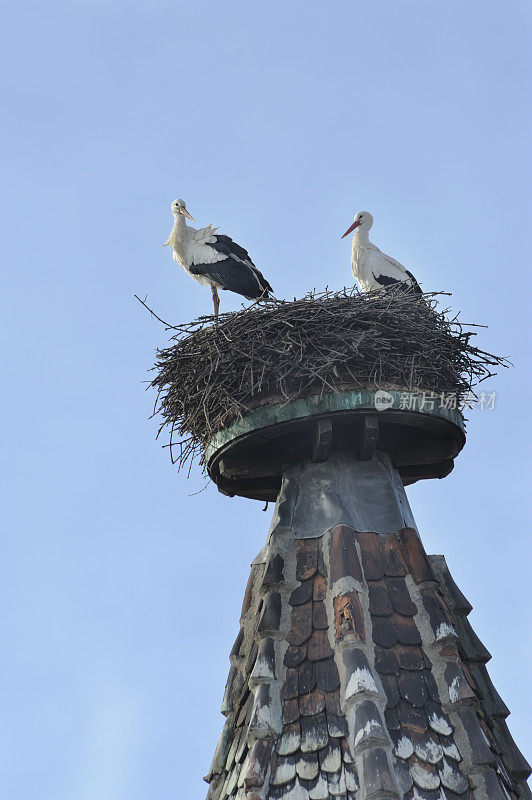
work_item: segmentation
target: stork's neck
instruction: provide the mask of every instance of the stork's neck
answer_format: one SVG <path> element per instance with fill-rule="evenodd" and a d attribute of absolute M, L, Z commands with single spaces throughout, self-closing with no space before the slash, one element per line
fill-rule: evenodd
<path fill-rule="evenodd" d="M 369 243 L 369 230 L 362 226 L 360 226 L 354 231 L 352 240 L 353 244 L 353 248 Z"/>
<path fill-rule="evenodd" d="M 178 213 L 174 218 L 174 223 L 173 232 L 176 239 L 182 239 L 185 233 L 187 227 L 186 222 L 184 215 Z"/>

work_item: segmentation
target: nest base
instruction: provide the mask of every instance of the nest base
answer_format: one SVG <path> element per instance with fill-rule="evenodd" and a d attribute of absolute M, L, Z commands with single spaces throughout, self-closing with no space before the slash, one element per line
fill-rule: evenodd
<path fill-rule="evenodd" d="M 428 411 L 409 411 L 390 408 L 383 411 L 376 411 L 374 391 L 359 392 L 339 392 L 320 398 L 303 398 L 283 404 L 263 407 L 246 416 L 212 438 L 206 450 L 208 474 L 223 494 L 274 502 L 280 489 L 283 473 L 297 464 L 310 460 L 316 462 L 327 460 L 331 452 L 352 451 L 359 460 L 370 460 L 377 450 L 387 453 L 405 485 L 424 479 L 445 477 L 453 470 L 454 460 L 466 442 L 461 412 L 447 408 Z M 401 393 L 391 392 L 395 400 Z"/>

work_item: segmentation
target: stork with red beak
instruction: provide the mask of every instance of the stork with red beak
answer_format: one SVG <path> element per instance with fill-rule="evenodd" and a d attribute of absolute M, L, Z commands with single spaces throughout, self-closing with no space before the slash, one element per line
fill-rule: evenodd
<path fill-rule="evenodd" d="M 385 254 L 369 240 L 369 231 L 373 224 L 373 216 L 368 212 L 358 212 L 354 218 L 354 222 L 343 235 L 341 239 L 353 231 L 352 244 L 352 255 L 351 264 L 352 272 L 362 291 L 368 292 L 393 286 L 403 290 L 421 294 L 421 290 L 414 275 L 396 260 Z"/>
<path fill-rule="evenodd" d="M 185 218 L 194 221 L 182 199 L 176 199 L 171 208 L 174 218 L 174 225 L 165 244 L 172 247 L 173 257 L 185 270 L 193 278 L 202 285 L 207 285 L 211 287 L 215 318 L 218 319 L 219 302 L 218 289 L 229 290 L 241 295 L 250 300 L 256 300 L 269 297 L 268 293 L 273 291 L 271 286 L 251 260 L 247 251 L 236 243 L 228 236 L 216 233 L 217 229 L 209 225 L 204 228 L 196 229 L 186 224 Z"/>

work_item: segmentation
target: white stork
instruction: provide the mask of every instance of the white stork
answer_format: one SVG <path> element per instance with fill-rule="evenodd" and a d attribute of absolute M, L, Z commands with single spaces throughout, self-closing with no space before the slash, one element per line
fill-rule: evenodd
<path fill-rule="evenodd" d="M 273 292 L 272 287 L 252 262 L 247 251 L 227 236 L 215 233 L 217 229 L 209 225 L 204 228 L 196 229 L 186 225 L 185 218 L 194 221 L 182 199 L 177 199 L 172 204 L 171 208 L 174 218 L 174 224 L 165 245 L 171 245 L 174 259 L 184 268 L 187 273 L 202 285 L 207 285 L 211 287 L 215 316 L 217 320 L 220 301 L 217 289 L 229 290 L 242 295 L 248 300 L 266 298 L 269 292 Z"/>
<path fill-rule="evenodd" d="M 358 212 L 354 218 L 354 222 L 343 235 L 342 239 L 353 230 L 351 268 L 354 276 L 363 291 L 367 292 L 392 286 L 399 287 L 403 290 L 421 294 L 422 292 L 414 275 L 396 260 L 385 254 L 369 240 L 369 231 L 373 224 L 373 216 L 368 212 Z"/>

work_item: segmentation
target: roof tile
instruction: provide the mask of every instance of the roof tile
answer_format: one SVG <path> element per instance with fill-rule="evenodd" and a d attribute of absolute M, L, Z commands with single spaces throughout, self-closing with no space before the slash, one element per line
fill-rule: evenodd
<path fill-rule="evenodd" d="M 351 527 L 344 525 L 339 525 L 331 530 L 329 549 L 330 567 L 330 575 L 329 579 L 331 585 L 339 579 L 348 576 L 352 577 L 359 581 L 362 581 L 362 572 L 357 552 L 354 546 L 355 538 L 355 532 Z"/>
<path fill-rule="evenodd" d="M 328 731 L 325 713 L 322 713 L 312 717 L 301 717 L 301 752 L 315 752 L 325 747 L 328 743 Z"/>
<path fill-rule="evenodd" d="M 317 539 L 297 539 L 296 544 L 297 555 L 296 558 L 296 578 L 301 581 L 311 578 L 315 573 L 317 569 L 318 547 L 319 543 Z"/>
<path fill-rule="evenodd" d="M 314 630 L 308 642 L 308 658 L 312 661 L 318 661 L 332 657 L 334 653 L 329 643 L 328 634 L 326 630 L 320 629 L 322 630 Z"/>
<path fill-rule="evenodd" d="M 379 580 L 384 577 L 384 568 L 377 534 L 368 532 L 356 532 L 356 538 L 361 548 L 362 564 L 364 575 L 366 581 Z"/>
<path fill-rule="evenodd" d="M 380 535 L 380 540 L 385 576 L 406 576 L 407 570 L 401 549 L 400 541 L 396 533 Z"/>
<path fill-rule="evenodd" d="M 417 609 L 411 598 L 404 578 L 400 577 L 396 578 L 388 576 L 385 580 L 393 607 L 398 614 L 409 616 L 413 616 L 417 613 Z"/>
<path fill-rule="evenodd" d="M 317 752 L 310 752 L 308 753 L 300 753 L 296 763 L 296 770 L 299 777 L 311 781 L 315 780 L 317 778 L 319 771 L 319 764 Z"/>
<path fill-rule="evenodd" d="M 386 584 L 384 580 L 372 582 L 368 585 L 369 591 L 369 608 L 371 616 L 387 616 L 393 613 L 393 608 Z"/>
<path fill-rule="evenodd" d="M 435 581 L 435 577 L 417 531 L 411 528 L 405 528 L 398 533 L 398 537 L 401 544 L 403 554 L 409 567 L 409 571 L 415 582 L 417 584 L 429 581 Z"/>
<path fill-rule="evenodd" d="M 293 607 L 291 614 L 291 627 L 286 637 L 289 642 L 294 645 L 301 645 L 308 640 L 312 632 L 312 601 Z"/>
<path fill-rule="evenodd" d="M 316 688 L 309 693 L 299 697 L 299 707 L 301 716 L 312 716 L 322 712 L 325 708 L 325 701 L 324 694 L 320 689 Z"/>
<path fill-rule="evenodd" d="M 293 606 L 302 605 L 300 604 L 307 603 L 312 598 L 313 588 L 313 579 L 311 578 L 305 581 L 304 581 L 291 593 L 289 603 Z"/>

